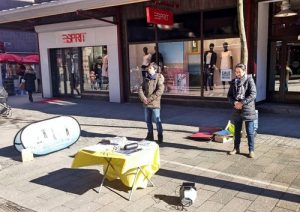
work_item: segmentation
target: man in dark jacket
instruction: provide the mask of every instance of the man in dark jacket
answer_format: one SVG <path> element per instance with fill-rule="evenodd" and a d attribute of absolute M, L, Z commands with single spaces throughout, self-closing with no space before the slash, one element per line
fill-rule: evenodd
<path fill-rule="evenodd" d="M 138 94 L 140 99 L 143 103 L 145 110 L 145 120 L 147 124 L 148 131 L 147 136 L 144 140 L 149 140 L 153 141 L 154 140 L 152 120 L 154 119 L 156 123 L 158 135 L 158 143 L 163 143 L 163 130 L 160 115 L 161 96 L 162 96 L 164 89 L 164 78 L 162 74 L 158 73 L 157 74 L 159 66 L 155 63 L 151 63 L 148 68 L 148 73 L 144 79 L 142 84 L 139 88 Z"/>
<path fill-rule="evenodd" d="M 240 153 L 240 144 L 241 136 L 242 122 L 245 121 L 249 150 L 249 157 L 254 159 L 254 132 L 255 134 L 254 125 L 254 121 L 256 118 L 255 105 L 256 91 L 256 87 L 253 79 L 251 75 L 247 75 L 246 66 L 243 64 L 238 64 L 235 68 L 235 72 L 236 78 L 231 81 L 230 87 L 228 93 L 228 98 L 230 102 L 233 106 L 233 114 L 232 118 L 235 126 L 235 133 L 234 148 L 229 154 L 231 155 Z"/>

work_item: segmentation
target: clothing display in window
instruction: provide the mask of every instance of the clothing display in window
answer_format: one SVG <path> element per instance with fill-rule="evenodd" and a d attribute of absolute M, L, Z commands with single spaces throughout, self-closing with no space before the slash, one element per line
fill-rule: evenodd
<path fill-rule="evenodd" d="M 210 49 L 210 50 L 205 52 L 204 55 L 204 78 L 203 76 L 204 82 L 204 88 L 207 92 L 207 86 L 209 86 L 209 89 L 212 90 L 213 90 L 213 78 L 216 65 L 217 57 L 217 56 L 216 52 L 213 51 L 214 47 L 214 45 L 212 42 L 209 47 Z"/>

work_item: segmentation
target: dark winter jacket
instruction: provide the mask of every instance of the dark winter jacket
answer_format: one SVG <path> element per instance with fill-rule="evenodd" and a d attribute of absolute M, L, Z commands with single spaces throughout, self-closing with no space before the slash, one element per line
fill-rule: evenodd
<path fill-rule="evenodd" d="M 35 72 L 30 70 L 26 70 L 26 71 L 23 78 L 25 81 L 25 90 L 29 92 L 34 92 L 35 90 L 35 84 L 36 76 Z"/>
<path fill-rule="evenodd" d="M 233 79 L 230 84 L 230 87 L 228 93 L 228 98 L 230 102 L 233 106 L 236 101 L 241 102 L 243 103 L 243 107 L 240 111 L 234 108 L 233 115 L 233 120 L 234 120 L 239 117 L 242 117 L 243 120 L 254 120 L 256 119 L 255 108 L 256 88 L 255 83 L 252 77 L 252 75 L 245 75 L 245 77 L 242 81 L 242 86 L 243 86 L 242 90 L 243 92 L 244 93 L 240 94 L 236 91 L 238 91 L 236 80 L 237 79 Z M 242 95 L 242 98 L 238 97 Z"/>
<path fill-rule="evenodd" d="M 162 74 L 157 73 L 154 77 L 149 76 L 145 77 L 145 78 L 142 84 L 139 88 L 139 90 L 138 95 L 142 102 L 145 98 L 147 99 L 149 103 L 146 105 L 144 104 L 145 107 L 150 108 L 160 108 L 161 97 L 164 91 L 164 78 Z"/>

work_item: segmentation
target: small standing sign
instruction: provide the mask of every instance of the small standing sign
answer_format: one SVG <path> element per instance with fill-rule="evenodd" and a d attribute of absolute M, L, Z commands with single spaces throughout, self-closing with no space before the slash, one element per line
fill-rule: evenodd
<path fill-rule="evenodd" d="M 232 69 L 221 69 L 221 81 L 231 81 L 232 79 Z"/>

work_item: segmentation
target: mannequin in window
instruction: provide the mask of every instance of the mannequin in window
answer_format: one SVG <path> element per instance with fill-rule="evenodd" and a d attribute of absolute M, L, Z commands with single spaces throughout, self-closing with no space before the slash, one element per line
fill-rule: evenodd
<path fill-rule="evenodd" d="M 105 84 L 105 88 L 103 89 L 107 90 L 108 88 L 109 79 L 108 76 L 108 60 L 107 49 L 103 49 L 102 66 L 102 80 L 101 80 L 103 87 Z"/>
<path fill-rule="evenodd" d="M 152 56 L 149 52 L 148 54 L 148 48 L 146 47 L 144 47 L 143 50 L 144 53 L 142 65 L 141 64 L 142 74 L 143 78 L 146 77 L 147 69 L 148 66 L 150 65 Z"/>
<path fill-rule="evenodd" d="M 70 83 L 71 87 L 71 91 L 72 95 L 74 95 L 73 92 L 76 91 L 78 96 L 80 96 L 80 92 L 78 88 L 80 85 L 80 80 L 78 68 L 78 63 L 77 56 L 73 54 L 72 56 L 71 54 L 71 79 Z"/>
<path fill-rule="evenodd" d="M 209 48 L 210 50 L 205 52 L 204 55 L 204 87 L 206 91 L 208 90 L 207 87 L 208 84 L 210 90 L 213 90 L 213 79 L 214 71 L 216 66 L 217 56 L 216 52 L 213 51 L 214 47 L 214 45 L 212 42 L 209 46 Z"/>
<path fill-rule="evenodd" d="M 98 56 L 95 64 L 94 65 L 93 72 L 94 70 L 95 80 L 93 81 L 94 83 L 94 87 L 96 91 L 98 86 L 100 90 L 101 89 L 102 79 L 101 81 L 102 71 L 102 57 L 100 56 Z"/>
<path fill-rule="evenodd" d="M 233 62 L 232 54 L 230 50 L 228 50 L 228 44 L 229 43 L 225 42 L 223 44 L 224 51 L 221 54 L 221 61 L 220 70 L 222 75 L 222 70 L 230 70 L 231 77 L 232 79 L 232 74 Z M 223 85 L 223 89 L 225 89 L 225 83 L 226 81 L 230 82 L 231 80 L 231 79 L 225 80 L 227 81 L 221 79 Z"/>
<path fill-rule="evenodd" d="M 288 90 L 288 82 L 290 78 L 290 77 L 293 73 L 291 68 L 287 65 L 286 66 L 286 76 L 285 85 L 284 89 L 285 87 L 285 92 L 289 91 Z"/>
<path fill-rule="evenodd" d="M 154 47 L 155 52 L 152 56 L 151 59 L 151 63 L 154 62 L 159 65 L 160 69 L 158 72 L 164 71 L 163 70 L 164 66 L 164 62 L 163 57 L 161 53 L 157 51 L 157 47 L 155 45 Z M 156 61 L 156 54 L 158 54 L 158 61 Z"/>

